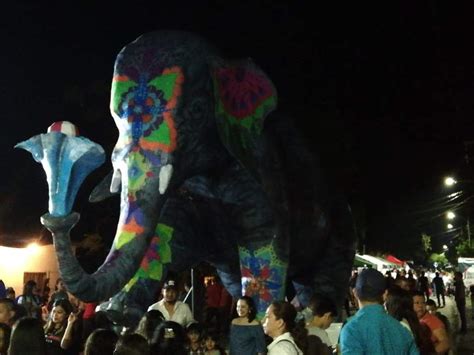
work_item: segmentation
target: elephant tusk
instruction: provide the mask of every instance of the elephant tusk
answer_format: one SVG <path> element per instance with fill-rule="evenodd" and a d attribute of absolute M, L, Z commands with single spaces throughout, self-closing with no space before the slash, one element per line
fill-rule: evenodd
<path fill-rule="evenodd" d="M 166 191 L 173 172 L 173 167 L 171 164 L 167 164 L 160 169 L 159 180 L 159 190 L 160 194 L 164 194 Z"/>
<path fill-rule="evenodd" d="M 115 169 L 111 180 L 110 191 L 112 193 L 116 193 L 119 191 L 121 182 L 121 174 L 120 170 L 116 169 Z"/>

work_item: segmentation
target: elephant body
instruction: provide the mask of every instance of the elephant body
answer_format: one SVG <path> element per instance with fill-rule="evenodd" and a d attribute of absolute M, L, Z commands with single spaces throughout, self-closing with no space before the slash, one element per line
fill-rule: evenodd
<path fill-rule="evenodd" d="M 78 219 L 78 215 L 59 216 L 43 215 L 43 222 L 53 233 L 62 278 L 71 292 L 84 301 L 104 301 L 110 298 L 131 308 L 144 309 L 153 302 L 157 290 L 168 271 L 182 271 L 204 260 L 215 266 L 225 286 L 235 298 L 244 293 L 256 299 L 260 316 L 272 300 L 283 299 L 291 285 L 303 305 L 314 292 L 328 295 L 341 304 L 345 295 L 354 256 L 355 236 L 349 207 L 342 196 L 330 190 L 314 156 L 289 117 L 276 111 L 277 97 L 274 86 L 264 73 L 249 60 L 231 61 L 223 59 L 217 50 L 200 37 L 184 32 L 154 32 L 142 36 L 124 48 L 117 57 L 113 77 L 110 109 L 120 134 L 112 156 L 114 169 L 110 190 L 117 193 L 121 186 L 121 214 L 112 248 L 103 265 L 92 275 L 84 274 L 71 251 L 68 233 Z M 105 194 L 102 185 L 92 194 L 99 201 Z"/>

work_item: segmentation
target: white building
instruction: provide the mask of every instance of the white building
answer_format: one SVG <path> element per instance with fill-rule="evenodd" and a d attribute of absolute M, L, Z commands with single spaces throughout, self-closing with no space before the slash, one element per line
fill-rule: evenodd
<path fill-rule="evenodd" d="M 0 246 L 0 278 L 5 283 L 6 287 L 14 287 L 17 296 L 23 293 L 23 284 L 29 280 L 37 281 L 37 285 L 41 292 L 47 278 L 49 281 L 48 287 L 53 288 L 59 275 L 58 266 L 53 245 L 39 246 L 32 245 L 26 248 L 15 248 Z"/>

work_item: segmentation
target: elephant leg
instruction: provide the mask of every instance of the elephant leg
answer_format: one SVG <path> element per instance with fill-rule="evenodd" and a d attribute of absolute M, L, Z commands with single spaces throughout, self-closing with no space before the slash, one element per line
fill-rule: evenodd
<path fill-rule="evenodd" d="M 242 294 L 250 296 L 254 299 L 257 309 L 257 317 L 262 319 L 267 308 L 272 301 L 284 299 L 288 263 L 289 247 L 289 240 L 286 233 L 279 226 L 274 209 L 261 188 L 249 174 L 238 167 L 233 168 L 221 175 L 221 179 L 217 193 L 229 207 L 230 220 L 234 229 L 238 231 L 238 247 L 240 266 Z"/>

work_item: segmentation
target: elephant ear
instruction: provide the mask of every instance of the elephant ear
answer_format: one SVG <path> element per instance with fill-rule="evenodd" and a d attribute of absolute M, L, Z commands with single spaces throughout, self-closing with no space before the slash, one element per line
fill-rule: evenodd
<path fill-rule="evenodd" d="M 268 114 L 277 107 L 277 94 L 274 85 L 264 73 L 250 59 L 236 62 L 216 61 L 212 64 L 212 72 L 215 100 L 215 111 L 218 129 L 221 140 L 231 154 L 239 160 L 241 164 L 251 171 L 255 177 L 259 180 L 258 166 L 262 131 L 264 126 L 264 121 Z"/>

